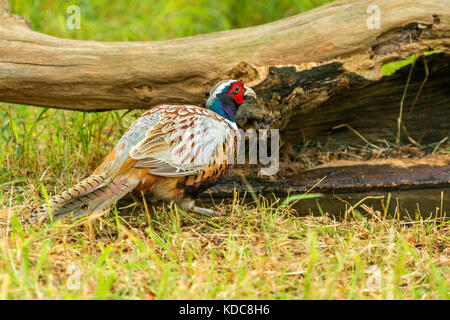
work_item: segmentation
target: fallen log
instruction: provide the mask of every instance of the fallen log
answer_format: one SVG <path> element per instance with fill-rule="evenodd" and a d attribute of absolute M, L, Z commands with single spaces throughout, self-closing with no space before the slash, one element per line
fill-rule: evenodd
<path fill-rule="evenodd" d="M 78 110 L 97 110 L 147 108 L 163 103 L 202 104 L 206 90 L 218 80 L 229 77 L 241 78 L 255 87 L 260 98 L 242 108 L 241 122 L 262 118 L 274 127 L 286 131 L 288 139 L 301 129 L 304 137 L 327 136 L 333 127 L 344 122 L 356 122 L 381 136 L 387 136 L 368 119 L 387 120 L 387 130 L 395 128 L 399 102 L 407 76 L 407 70 L 391 77 L 382 77 L 381 68 L 386 63 L 407 58 L 414 53 L 437 50 L 443 53 L 438 58 L 430 58 L 431 75 L 423 91 L 423 97 L 415 109 L 409 130 L 420 136 L 425 131 L 431 141 L 448 133 L 448 127 L 437 126 L 431 117 L 424 124 L 420 116 L 432 107 L 433 114 L 444 115 L 448 121 L 449 109 L 448 97 L 450 41 L 450 0 L 426 0 L 378 1 L 380 28 L 368 28 L 368 19 L 373 18 L 367 1 L 337 1 L 302 14 L 260 26 L 164 41 L 146 42 L 103 42 L 60 39 L 32 31 L 24 19 L 8 12 L 7 0 L 1 0 L 0 27 L 0 101 Z M 424 76 L 419 70 L 412 82 L 406 101 L 411 103 Z"/>
<path fill-rule="evenodd" d="M 380 161 L 337 161 L 312 169 L 304 170 L 286 177 L 280 177 L 272 179 L 268 179 L 261 177 L 246 177 L 244 181 L 239 175 L 232 175 L 219 184 L 210 189 L 211 193 L 223 197 L 231 197 L 235 191 L 244 192 L 249 190 L 261 194 L 267 194 L 274 193 L 280 195 L 286 195 L 290 193 L 300 193 L 308 191 L 330 193 L 349 193 L 358 192 L 365 193 L 377 191 L 384 192 L 390 192 L 394 190 L 407 190 L 428 188 L 445 189 L 450 190 L 450 158 L 438 161 L 409 160 L 387 159 Z"/>
<path fill-rule="evenodd" d="M 321 197 L 296 201 L 293 206 L 299 214 L 321 214 L 328 213 L 335 217 L 343 218 L 349 214 L 355 214 L 350 210 L 355 208 L 359 212 L 371 215 L 386 215 L 408 219 L 415 219 L 416 215 L 425 218 L 436 217 L 441 218 L 449 215 L 450 203 L 450 159 L 444 157 L 413 160 L 388 159 L 363 162 L 349 161 L 338 161 L 314 169 L 302 171 L 288 177 L 279 177 L 272 179 L 252 176 L 243 179 L 238 175 L 233 175 L 227 178 L 220 184 L 203 193 L 201 197 L 203 203 L 214 205 L 212 199 L 224 199 L 224 204 L 231 204 L 235 196 L 246 202 L 253 201 L 252 193 L 258 197 L 262 195 L 270 201 L 298 194 L 313 193 L 321 193 Z"/>
<path fill-rule="evenodd" d="M 163 103 L 200 104 L 204 102 L 204 94 L 218 79 L 239 78 L 254 88 L 258 95 L 258 99 L 245 101 L 238 114 L 238 122 L 243 128 L 256 121 L 281 130 L 283 148 L 290 149 L 309 140 L 354 142 L 361 141 L 361 136 L 372 141 L 379 139 L 392 139 L 397 134 L 400 104 L 405 106 L 401 121 L 401 141 L 423 143 L 436 142 L 449 135 L 450 127 L 450 0 L 379 0 L 376 4 L 380 14 L 380 28 L 369 27 L 368 20 L 375 17 L 369 9 L 370 2 L 351 0 L 337 1 L 296 16 L 259 26 L 164 41 L 146 42 L 104 42 L 61 39 L 32 31 L 25 19 L 10 13 L 6 0 L 0 0 L 0 101 L 58 108 L 89 111 L 148 108 Z M 406 66 L 389 76 L 383 76 L 382 67 L 387 63 L 408 58 L 413 54 L 431 51 L 436 53 L 417 60 L 411 74 L 411 66 Z M 408 82 L 408 89 L 404 95 L 405 87 Z"/>

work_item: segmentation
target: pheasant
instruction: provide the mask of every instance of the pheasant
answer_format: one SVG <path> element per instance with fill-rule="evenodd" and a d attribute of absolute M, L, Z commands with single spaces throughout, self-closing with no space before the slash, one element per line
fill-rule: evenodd
<path fill-rule="evenodd" d="M 196 206 L 195 199 L 199 193 L 217 183 L 227 175 L 236 159 L 239 148 L 240 136 L 235 120 L 237 110 L 247 96 L 256 96 L 255 92 L 240 81 L 226 80 L 218 83 L 210 91 L 204 107 L 189 105 L 161 105 L 153 108 L 146 112 L 131 125 L 113 149 L 91 175 L 74 186 L 49 200 L 49 204 L 42 205 L 33 214 L 33 220 L 42 220 L 52 215 L 55 220 L 74 213 L 73 218 L 98 211 L 112 204 L 130 192 L 140 192 L 151 193 L 155 200 L 174 201 L 182 210 L 208 216 L 218 213 L 212 210 Z"/>

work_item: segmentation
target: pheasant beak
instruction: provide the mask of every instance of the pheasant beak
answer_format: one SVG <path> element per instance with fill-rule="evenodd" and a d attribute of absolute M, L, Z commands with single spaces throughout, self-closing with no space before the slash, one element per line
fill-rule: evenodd
<path fill-rule="evenodd" d="M 247 97 L 251 97 L 255 98 L 257 97 L 256 93 L 252 89 L 245 86 L 243 87 L 246 89 L 244 93 L 244 96 Z"/>

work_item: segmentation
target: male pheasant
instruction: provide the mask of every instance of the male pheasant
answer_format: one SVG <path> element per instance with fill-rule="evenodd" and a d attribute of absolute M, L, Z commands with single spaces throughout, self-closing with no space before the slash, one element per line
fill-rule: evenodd
<path fill-rule="evenodd" d="M 98 211 L 112 204 L 130 192 L 151 192 L 153 197 L 158 200 L 173 201 L 183 210 L 209 216 L 216 213 L 212 210 L 195 206 L 195 199 L 198 193 L 217 183 L 225 176 L 236 161 L 239 148 L 240 135 L 235 120 L 235 114 L 246 96 L 256 96 L 254 91 L 235 80 L 225 80 L 215 85 L 211 90 L 204 108 L 190 105 L 160 105 L 146 112 L 132 124 L 114 148 L 90 176 L 73 187 L 50 199 L 50 209 L 46 203 L 34 212 L 33 218 L 40 220 L 52 215 L 56 219 L 61 218 L 73 212 L 73 217 Z"/>

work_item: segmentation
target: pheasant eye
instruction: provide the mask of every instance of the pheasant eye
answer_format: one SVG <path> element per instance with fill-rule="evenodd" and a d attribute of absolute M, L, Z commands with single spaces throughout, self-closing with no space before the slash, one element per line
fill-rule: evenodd
<path fill-rule="evenodd" d="M 234 86 L 233 90 L 236 92 L 239 92 L 240 90 L 239 86 Z"/>

